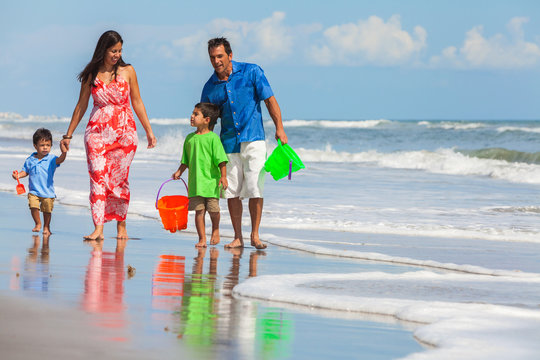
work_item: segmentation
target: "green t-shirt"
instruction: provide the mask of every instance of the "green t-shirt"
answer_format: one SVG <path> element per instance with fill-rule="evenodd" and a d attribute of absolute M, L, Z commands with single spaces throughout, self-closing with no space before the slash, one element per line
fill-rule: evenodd
<path fill-rule="evenodd" d="M 188 184 L 188 197 L 192 197 L 197 196 L 219 198 L 219 188 L 218 186 L 221 173 L 218 165 L 223 162 L 228 162 L 228 159 L 218 135 L 213 132 L 203 134 L 190 133 L 186 138 L 183 147 L 183 153 L 181 163 L 186 165 L 189 169 Z"/>

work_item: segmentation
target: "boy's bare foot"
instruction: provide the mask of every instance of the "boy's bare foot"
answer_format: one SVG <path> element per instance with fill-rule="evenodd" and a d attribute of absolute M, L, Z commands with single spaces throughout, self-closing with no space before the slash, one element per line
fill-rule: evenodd
<path fill-rule="evenodd" d="M 243 240 L 238 238 L 236 239 L 235 239 L 231 242 L 228 244 L 224 245 L 224 247 L 228 249 L 237 248 L 243 248 L 244 246 Z"/>
<path fill-rule="evenodd" d="M 211 239 L 210 241 L 210 245 L 215 245 L 219 244 L 220 240 L 220 236 L 218 232 L 217 234 L 212 233 Z"/>
<path fill-rule="evenodd" d="M 46 236 L 51 234 L 51 232 L 49 228 L 48 227 L 44 227 L 43 230 L 43 235 L 45 235 Z"/>
<path fill-rule="evenodd" d="M 267 245 L 262 243 L 259 238 L 258 235 L 252 234 L 251 235 L 251 245 L 257 249 L 266 249 L 267 247 Z"/>
<path fill-rule="evenodd" d="M 126 226 L 126 222 L 124 221 L 118 221 L 117 226 L 117 239 L 128 239 L 128 236 Z"/>
<path fill-rule="evenodd" d="M 206 241 L 204 241 L 200 240 L 195 246 L 197 248 L 206 248 L 207 246 L 207 245 Z"/>
<path fill-rule="evenodd" d="M 39 232 L 41 229 L 41 224 L 36 224 L 34 228 L 33 227 L 32 232 Z"/>

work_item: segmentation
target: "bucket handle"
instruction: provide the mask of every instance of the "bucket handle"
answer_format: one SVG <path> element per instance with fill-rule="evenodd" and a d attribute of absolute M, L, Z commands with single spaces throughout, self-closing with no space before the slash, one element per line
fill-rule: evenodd
<path fill-rule="evenodd" d="M 292 176 L 292 168 L 293 160 L 291 159 L 289 159 L 289 167 L 288 180 L 291 180 Z M 283 146 L 280 139 L 277 139 L 278 146 L 282 147 Z"/>
<path fill-rule="evenodd" d="M 157 194 L 156 199 L 155 206 L 157 210 L 158 208 L 158 201 L 160 192 L 165 184 L 176 179 L 172 178 L 171 178 L 166 180 L 161 184 L 161 185 L 159 189 Z M 180 181 L 181 179 L 184 184 L 186 189 L 186 193 L 188 193 L 188 187 L 185 181 L 181 178 L 179 178 Z"/>

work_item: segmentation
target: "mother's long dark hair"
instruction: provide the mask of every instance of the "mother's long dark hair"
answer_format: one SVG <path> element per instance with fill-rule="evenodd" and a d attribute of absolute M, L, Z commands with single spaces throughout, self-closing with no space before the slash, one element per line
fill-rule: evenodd
<path fill-rule="evenodd" d="M 90 83 L 93 87 L 99 69 L 103 62 L 107 49 L 115 45 L 119 42 L 123 45 L 123 40 L 119 33 L 110 29 L 101 35 L 97 43 L 93 56 L 91 60 L 77 77 L 79 81 L 86 82 L 90 78 Z M 125 66 L 130 65 L 125 63 L 121 56 L 114 66 L 114 80 L 116 78 L 118 66 Z"/>

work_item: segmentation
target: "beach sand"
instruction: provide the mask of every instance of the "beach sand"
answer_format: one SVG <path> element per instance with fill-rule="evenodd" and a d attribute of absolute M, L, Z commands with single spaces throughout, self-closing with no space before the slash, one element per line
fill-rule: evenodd
<path fill-rule="evenodd" d="M 242 250 L 225 250 L 222 245 L 231 240 L 223 236 L 221 245 L 200 251 L 194 248 L 197 239 L 193 224 L 189 224 L 187 230 L 173 234 L 164 231 L 159 221 L 138 216 L 128 216 L 129 242 L 117 242 L 114 238 L 115 224 L 106 224 L 104 242 L 83 242 L 82 237 L 93 228 L 88 208 L 56 204 L 51 223 L 52 234 L 47 243 L 43 236 L 30 232 L 33 225 L 24 196 L 0 192 L 3 219 L 0 260 L 0 345 L 5 359 L 25 359 L 35 356 L 45 359 L 101 358 L 114 359 L 142 359 L 184 356 L 201 359 L 228 358 L 264 358 L 269 359 L 296 358 L 349 358 L 394 359 L 423 349 L 411 336 L 415 325 L 399 322 L 393 318 L 354 313 L 328 311 L 232 298 L 231 291 L 235 285 L 253 276 L 291 273 L 342 273 L 381 269 L 392 272 L 395 265 L 376 264 L 360 260 L 323 257 L 271 245 L 265 252 L 249 247 Z M 227 230 L 228 218 L 224 212 L 221 220 Z"/>

